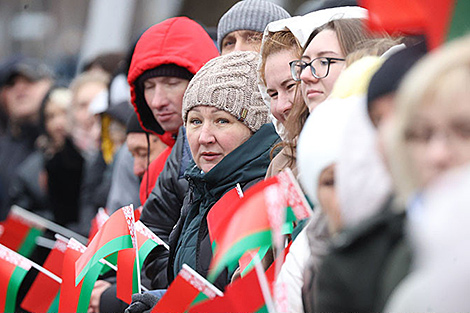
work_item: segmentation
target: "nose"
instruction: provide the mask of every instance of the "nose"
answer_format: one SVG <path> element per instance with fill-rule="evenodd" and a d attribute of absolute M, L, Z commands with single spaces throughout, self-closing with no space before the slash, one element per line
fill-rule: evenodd
<path fill-rule="evenodd" d="M 300 77 L 301 81 L 306 82 L 318 82 L 319 79 L 315 78 L 312 73 L 311 67 L 309 66 L 308 66 L 301 72 Z"/>
<path fill-rule="evenodd" d="M 450 139 L 441 134 L 440 136 L 434 136 L 429 144 L 427 155 L 429 162 L 430 166 L 432 166 L 435 171 L 439 173 L 446 170 L 452 166 L 452 156 L 453 154 L 450 147 L 448 140 Z"/>
<path fill-rule="evenodd" d="M 278 102 L 279 111 L 282 112 L 283 115 L 287 116 L 287 115 L 290 111 L 292 109 L 293 101 L 294 94 L 292 92 L 292 95 L 283 93 L 279 93 L 279 97 Z"/>
<path fill-rule="evenodd" d="M 251 51 L 252 49 L 251 45 L 245 40 L 241 39 L 240 39 L 236 41 L 235 46 L 233 51 Z"/>
<path fill-rule="evenodd" d="M 146 170 L 146 164 L 144 160 L 146 158 L 135 158 L 134 161 L 133 171 L 135 176 L 142 178 Z"/>
<path fill-rule="evenodd" d="M 148 104 L 150 108 L 156 110 L 160 110 L 167 105 L 168 105 L 168 99 L 166 91 L 158 84 L 157 84 L 154 89 L 154 93 L 151 99 L 151 102 L 149 103 Z"/>
<path fill-rule="evenodd" d="M 198 138 L 199 140 L 199 144 L 204 145 L 209 145 L 215 142 L 215 138 L 213 130 L 211 126 L 212 125 L 210 125 L 206 123 L 201 128 L 201 130 Z"/>

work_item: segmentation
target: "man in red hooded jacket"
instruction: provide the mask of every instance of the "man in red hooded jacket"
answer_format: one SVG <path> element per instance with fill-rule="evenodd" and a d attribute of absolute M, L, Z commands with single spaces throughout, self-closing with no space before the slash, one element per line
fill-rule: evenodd
<path fill-rule="evenodd" d="M 171 133 L 176 140 L 168 159 L 158 157 L 154 162 L 166 163 L 157 180 L 155 187 L 145 203 L 141 217 L 141 221 L 147 225 L 154 233 L 167 242 L 168 237 L 179 217 L 184 196 L 188 188 L 187 182 L 183 176 L 185 169 L 191 158 L 189 147 L 185 142 L 185 137 L 182 116 L 182 99 L 188 83 L 195 73 L 209 60 L 219 55 L 218 51 L 212 40 L 204 29 L 194 21 L 186 17 L 174 17 L 166 20 L 149 28 L 140 38 L 136 45 L 129 70 L 128 80 L 131 90 L 131 100 L 143 129 L 160 136 L 166 132 Z M 127 306 L 118 303 L 112 304 L 115 293 L 115 288 L 110 288 L 108 283 L 105 287 L 101 284 L 99 288 L 105 292 L 94 292 L 90 304 L 90 311 L 111 312 L 123 311 Z M 151 289 L 167 287 L 166 266 L 165 266 L 168 253 L 162 245 L 153 250 L 152 265 L 161 263 L 164 269 L 155 273 L 151 271 L 147 276 L 151 279 Z"/>

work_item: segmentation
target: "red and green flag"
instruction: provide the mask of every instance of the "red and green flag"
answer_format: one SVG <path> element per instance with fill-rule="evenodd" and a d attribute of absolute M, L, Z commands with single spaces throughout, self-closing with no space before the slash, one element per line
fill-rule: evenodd
<path fill-rule="evenodd" d="M 77 285 L 90 270 L 104 258 L 120 250 L 136 247 L 133 243 L 135 240 L 135 228 L 133 207 L 130 205 L 122 208 L 113 213 L 94 237 L 82 255 L 77 259 L 75 266 L 75 284 Z"/>
<path fill-rule="evenodd" d="M 202 299 L 212 299 L 218 296 L 223 296 L 223 293 L 205 279 L 195 271 L 185 264 L 184 264 L 182 268 L 175 279 L 169 287 L 164 295 L 153 309 L 151 313 L 161 313 L 166 312 L 181 313 L 186 312 L 189 307 L 196 302 L 202 301 Z"/>
<path fill-rule="evenodd" d="M 32 265 L 30 261 L 21 255 L 0 244 L 0 312 L 15 312 L 15 309 L 18 290 L 25 276 L 30 269 Z"/>
<path fill-rule="evenodd" d="M 126 249 L 118 251 L 118 258 L 117 262 L 118 270 L 116 275 L 117 277 L 116 296 L 123 301 L 130 304 L 132 294 L 140 292 L 138 284 L 138 277 L 144 261 L 145 259 L 152 250 L 159 245 L 162 245 L 169 249 L 167 244 L 157 236 L 140 221 L 136 221 L 135 225 L 137 240 L 139 258 L 137 258 L 135 249 Z M 139 264 L 137 264 L 137 260 L 139 260 Z"/>
<path fill-rule="evenodd" d="M 256 271 L 250 271 L 244 276 L 234 281 L 232 284 L 228 285 L 222 297 L 218 297 L 199 303 L 188 310 L 190 312 L 212 313 L 223 312 L 268 312 L 258 274 Z M 272 294 L 275 276 L 275 268 L 278 267 L 278 263 L 283 263 L 291 245 L 289 245 L 284 250 L 282 257 L 277 258 L 275 261 L 266 272 L 267 284 Z"/>
<path fill-rule="evenodd" d="M 64 256 L 62 271 L 62 282 L 60 292 L 59 305 L 58 312 L 87 312 L 89 305 L 92 290 L 97 279 L 101 271 L 102 263 L 98 263 L 90 269 L 79 283 L 77 286 L 75 283 L 75 264 L 85 251 L 86 247 L 72 237 L 68 243 Z"/>
<path fill-rule="evenodd" d="M 218 243 L 214 252 L 211 264 L 211 269 L 208 277 L 210 281 L 214 280 L 225 267 L 228 267 L 229 271 L 234 270 L 238 263 L 238 261 L 247 251 L 256 249 L 262 247 L 271 246 L 272 242 L 270 221 L 268 215 L 268 201 L 265 194 L 268 187 L 274 186 L 279 182 L 275 176 L 264 181 L 258 183 L 246 191 L 243 198 L 239 200 L 236 210 L 230 218 L 223 231 L 217 239 Z"/>
<path fill-rule="evenodd" d="M 396 0 L 392 1 L 374 0 L 360 0 L 360 5 L 369 10 L 368 26 L 370 30 L 379 32 L 385 31 L 391 34 L 420 35 L 425 35 L 431 49 L 437 48 L 445 42 L 465 35 L 470 29 L 468 18 L 470 14 L 470 2 L 467 0 Z"/>
<path fill-rule="evenodd" d="M 0 236 L 0 243 L 26 257 L 30 256 L 36 246 L 36 238 L 44 233 L 44 228 L 38 224 L 32 222 L 23 218 L 12 210 L 11 210 L 7 218 L 3 223 L 3 231 Z"/>
<path fill-rule="evenodd" d="M 90 243 L 98 231 L 102 228 L 105 223 L 109 218 L 109 215 L 107 214 L 105 209 L 101 208 L 99 208 L 97 213 L 91 222 L 91 225 L 88 237 L 88 243 Z"/>
<path fill-rule="evenodd" d="M 42 272 L 39 272 L 36 278 L 27 293 L 20 306 L 27 311 L 32 312 L 46 312 L 57 311 L 58 308 L 52 308 L 53 304 L 58 304 L 58 294 L 60 287 L 60 283 L 50 277 Z M 52 248 L 45 261 L 43 267 L 59 277 L 62 277 L 62 269 L 65 252 L 67 248 L 67 242 L 60 238 L 57 238 L 53 248 Z"/>

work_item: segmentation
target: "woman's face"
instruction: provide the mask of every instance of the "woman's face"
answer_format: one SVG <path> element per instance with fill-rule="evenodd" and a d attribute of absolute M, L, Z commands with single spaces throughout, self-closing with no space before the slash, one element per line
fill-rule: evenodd
<path fill-rule="evenodd" d="M 319 180 L 317 191 L 318 200 L 322 209 L 325 213 L 328 218 L 330 232 L 333 233 L 337 232 L 341 227 L 341 219 L 338 200 L 336 195 L 335 182 L 335 165 L 333 164 L 323 170 L 320 175 Z"/>
<path fill-rule="evenodd" d="M 251 137 L 252 133 L 249 128 L 225 111 L 209 106 L 197 106 L 190 110 L 187 117 L 186 127 L 188 140 L 193 158 L 196 164 L 203 172 L 207 173 L 227 155 Z"/>
<path fill-rule="evenodd" d="M 266 58 L 265 71 L 265 76 L 267 91 L 270 98 L 271 108 L 271 112 L 276 119 L 282 123 L 285 122 L 294 102 L 295 92 L 297 84 L 291 77 L 289 62 L 296 59 L 296 55 L 294 50 L 283 50 L 281 51 L 270 55 Z"/>
<path fill-rule="evenodd" d="M 432 101 L 428 104 L 419 108 L 409 120 L 413 122 L 405 129 L 405 139 L 408 149 L 408 156 L 411 162 L 411 166 L 414 170 L 420 187 L 424 187 L 440 175 L 447 170 L 470 162 L 470 107 L 468 103 L 470 92 L 466 89 L 459 94 L 455 94 L 448 99 L 445 104 L 440 101 Z"/>
<path fill-rule="evenodd" d="M 45 120 L 45 125 L 46 131 L 50 138 L 51 138 L 55 145 L 60 146 L 63 144 L 68 133 L 68 115 L 66 107 L 53 101 L 49 101 L 44 110 Z"/>
<path fill-rule="evenodd" d="M 301 89 L 304 100 L 308 107 L 310 112 L 319 104 L 323 102 L 330 94 L 337 79 L 344 67 L 345 62 L 339 61 L 331 61 L 328 74 L 325 78 L 318 79 L 313 76 L 310 67 L 305 68 L 300 76 L 301 80 Z M 336 33 L 332 30 L 326 29 L 317 34 L 309 44 L 302 58 L 307 63 L 318 57 L 344 58 Z"/>

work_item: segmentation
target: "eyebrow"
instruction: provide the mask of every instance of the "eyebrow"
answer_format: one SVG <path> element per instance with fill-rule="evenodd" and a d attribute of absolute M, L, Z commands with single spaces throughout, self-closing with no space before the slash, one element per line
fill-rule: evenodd
<path fill-rule="evenodd" d="M 330 50 L 325 50 L 327 51 L 321 51 L 316 54 L 316 57 L 322 57 L 326 55 L 332 55 L 330 54 L 338 55 L 338 53 Z M 311 60 L 310 56 L 306 55 L 304 55 L 300 58 L 302 59 L 306 59 Z"/>

